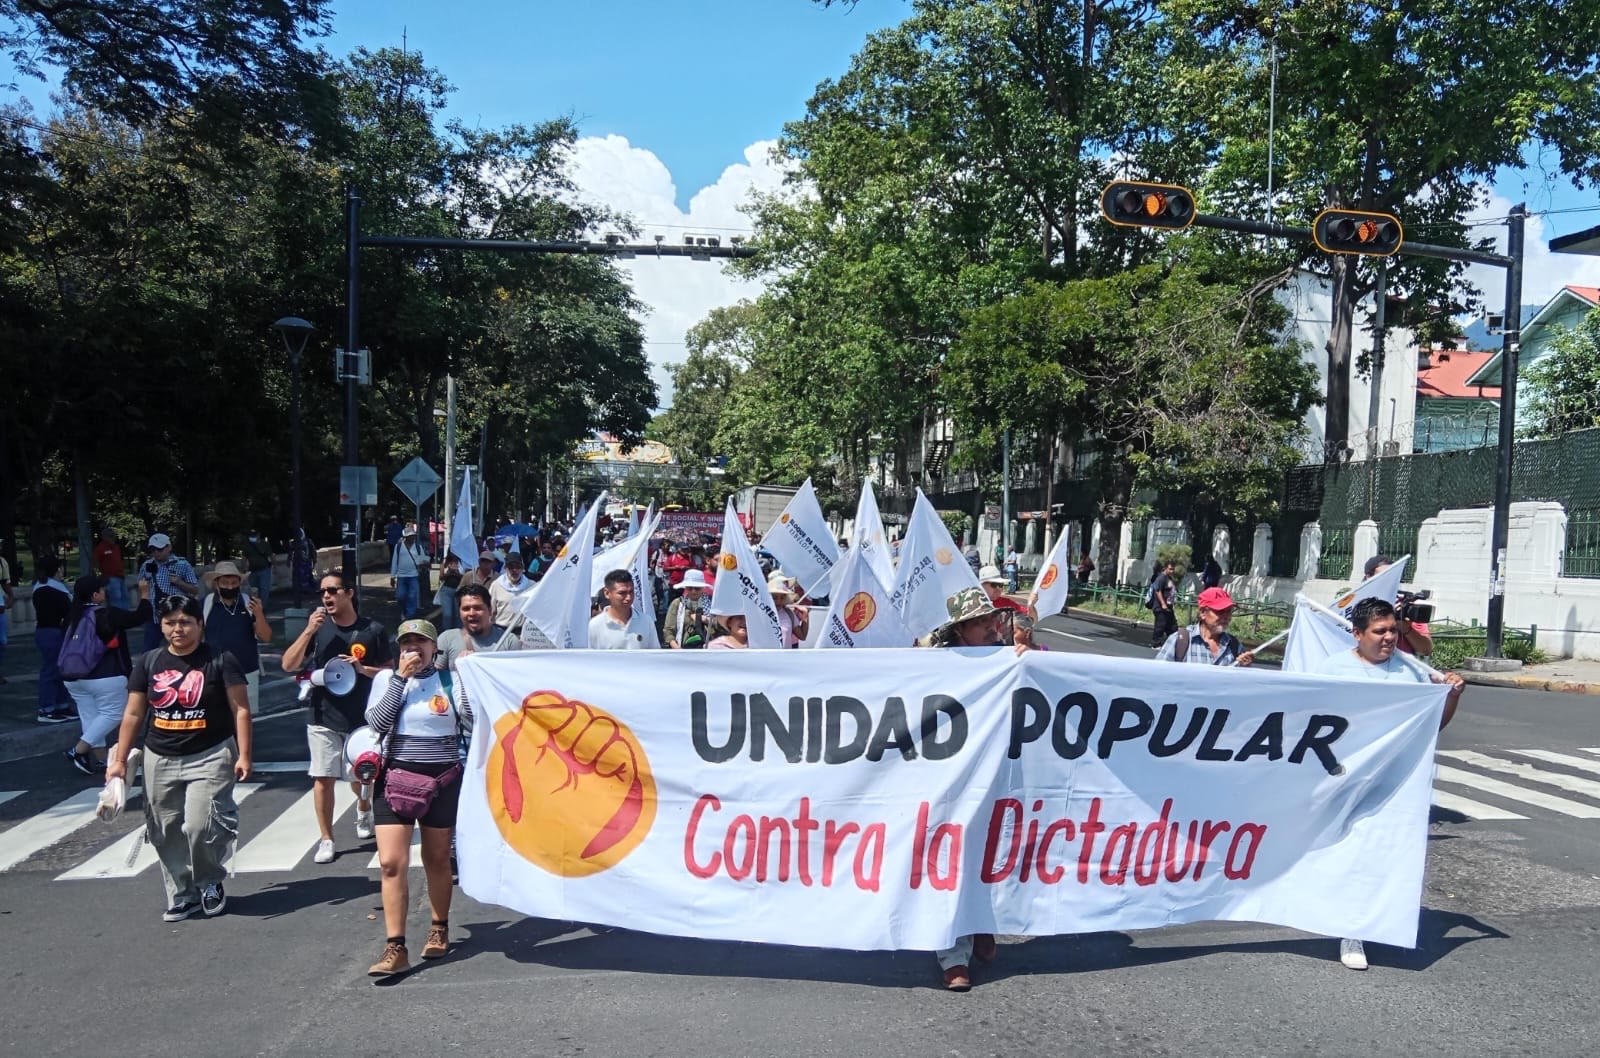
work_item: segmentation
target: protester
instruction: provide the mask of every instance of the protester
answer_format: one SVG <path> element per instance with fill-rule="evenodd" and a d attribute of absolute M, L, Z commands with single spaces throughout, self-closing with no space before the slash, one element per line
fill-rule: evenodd
<path fill-rule="evenodd" d="M 1014 546 L 1008 546 L 1005 551 L 1001 565 L 1004 573 L 1008 593 L 1016 593 L 1018 589 L 1018 575 L 1020 564 L 1020 558 Z"/>
<path fill-rule="evenodd" d="M 497 576 L 496 565 L 498 560 L 492 551 L 482 550 L 478 557 L 478 564 L 471 570 L 464 573 L 457 589 L 459 594 L 460 589 L 473 585 L 483 586 L 487 592 Z"/>
<path fill-rule="evenodd" d="M 273 560 L 271 545 L 257 529 L 252 528 L 246 536 L 244 554 L 248 569 L 248 579 L 251 590 L 265 603 L 270 600 L 272 590 Z"/>
<path fill-rule="evenodd" d="M 492 582 L 490 592 L 494 605 L 494 622 L 509 627 L 522 624 L 521 609 L 534 586 L 534 582 L 525 575 L 525 564 L 522 554 L 512 551 L 505 557 L 503 573 Z"/>
<path fill-rule="evenodd" d="M 159 614 L 161 605 L 168 596 L 175 594 L 198 599 L 200 592 L 199 578 L 193 566 L 187 559 L 174 555 L 170 537 L 163 533 L 156 533 L 149 538 L 147 544 L 148 557 L 142 566 L 141 577 L 151 580 L 152 588 L 150 595 L 155 612 Z M 146 627 L 145 646 L 147 650 L 160 648 L 165 640 L 159 628 L 153 622 Z"/>
<path fill-rule="evenodd" d="M 1009 598 L 1005 593 L 1010 579 L 995 566 L 989 565 L 981 568 L 978 575 L 980 583 L 989 601 L 996 609 L 1026 613 L 1028 607 Z"/>
<path fill-rule="evenodd" d="M 428 555 L 416 539 L 416 526 L 409 524 L 404 527 L 401 541 L 391 555 L 390 587 L 395 590 L 396 601 L 403 619 L 409 619 L 417 613 L 420 605 L 421 583 L 428 565 Z"/>
<path fill-rule="evenodd" d="M 384 627 L 372 619 L 359 616 L 354 607 L 354 591 L 342 571 L 332 569 L 319 578 L 322 606 L 312 611 L 305 629 L 282 655 L 283 671 L 299 675 L 303 669 L 321 668 L 337 657 L 351 663 L 357 676 L 353 690 L 340 697 L 321 687 L 311 687 L 307 737 L 310 754 L 309 774 L 315 786 L 313 804 L 320 837 L 314 860 L 319 863 L 332 862 L 336 853 L 332 830 L 335 781 L 349 780 L 357 794 L 356 835 L 360 840 L 373 837 L 373 809 L 361 784 L 355 782 L 344 755 L 344 743 L 349 734 L 364 723 L 364 705 L 373 677 L 392 665 L 391 643 Z"/>
<path fill-rule="evenodd" d="M 164 599 L 156 611 L 167 645 L 134 658 L 128 682 L 128 695 L 117 744 L 106 769 L 107 781 L 126 777 L 128 754 L 150 714 L 143 755 L 146 830 L 159 862 L 168 901 L 163 922 L 179 922 L 199 910 L 208 918 L 224 911 L 226 866 L 239 830 L 234 785 L 251 774 L 252 728 L 245 679 L 232 655 L 205 644 L 200 603 L 187 595 L 173 594 Z"/>
<path fill-rule="evenodd" d="M 316 548 L 303 529 L 299 529 L 291 545 L 290 559 L 292 584 L 307 588 L 312 585 L 316 554 Z"/>
<path fill-rule="evenodd" d="M 606 606 L 590 620 L 588 633 L 589 649 L 650 649 L 654 646 L 650 618 L 634 611 L 635 584 L 631 572 L 619 569 L 608 573 L 605 578 L 603 592 Z"/>
<path fill-rule="evenodd" d="M 1159 648 L 1177 628 L 1175 609 L 1177 594 L 1175 567 L 1174 562 L 1166 562 L 1154 577 L 1150 589 L 1149 605 L 1154 615 L 1151 644 L 1151 648 Z"/>
<path fill-rule="evenodd" d="M 1096 567 L 1091 557 L 1089 550 L 1085 549 L 1082 553 L 1076 571 L 1076 578 L 1080 584 L 1086 584 Z"/>
<path fill-rule="evenodd" d="M 716 628 L 720 633 L 705 646 L 707 650 L 749 649 L 747 618 L 741 613 L 714 613 L 713 618 Z"/>
<path fill-rule="evenodd" d="M 1465 686 L 1463 678 L 1455 673 L 1442 674 L 1428 669 L 1421 663 L 1397 656 L 1396 647 L 1400 637 L 1398 618 L 1393 603 L 1370 596 L 1355 604 L 1350 616 L 1354 641 L 1353 649 L 1331 655 L 1317 665 L 1315 671 L 1320 674 L 1370 680 L 1393 680 L 1445 684 L 1449 686 L 1440 724 L 1441 730 L 1452 720 Z M 1366 970 L 1368 963 L 1362 940 L 1341 939 L 1340 960 L 1344 966 L 1353 970 Z"/>
<path fill-rule="evenodd" d="M 519 645 L 518 637 L 492 620 L 493 606 L 489 591 L 480 584 L 470 584 L 460 589 L 457 594 L 459 627 L 442 632 L 438 637 L 436 647 L 436 667 L 443 671 L 455 671 L 459 658 L 475 652 L 488 652 L 517 649 Z"/>
<path fill-rule="evenodd" d="M 780 626 L 782 647 L 788 649 L 798 648 L 809 633 L 809 608 L 797 603 L 797 591 L 792 581 L 780 573 L 772 573 L 768 579 L 768 588 L 776 608 Z"/>
<path fill-rule="evenodd" d="M 40 656 L 37 690 L 37 720 L 41 723 L 58 723 L 67 722 L 77 717 L 76 709 L 59 672 L 58 659 L 65 636 L 72 600 L 71 593 L 57 576 L 61 568 L 61 561 L 51 554 L 37 559 L 32 599 L 36 621 L 34 640 Z"/>
<path fill-rule="evenodd" d="M 1207 665 L 1248 667 L 1254 660 L 1254 654 L 1244 650 L 1240 641 L 1228 632 L 1235 608 L 1234 600 L 1224 589 L 1211 587 L 1201 592 L 1197 599 L 1198 621 L 1169 635 L 1158 651 L 1155 660 Z"/>
<path fill-rule="evenodd" d="M 1214 555 L 1207 557 L 1202 567 L 1201 582 L 1203 588 L 1220 588 L 1223 572 Z"/>
<path fill-rule="evenodd" d="M 1432 655 L 1434 646 L 1429 625 L 1424 622 L 1413 622 L 1408 620 L 1397 611 L 1397 618 L 1399 633 L 1398 649 L 1405 653 L 1416 655 Z M 1375 555 L 1367 561 L 1364 568 L 1364 580 L 1369 580 L 1393 566 L 1394 559 L 1386 555 Z"/>
<path fill-rule="evenodd" d="M 68 623 L 69 641 L 76 649 L 63 649 L 65 685 L 76 706 L 81 728 L 79 741 L 64 753 L 78 771 L 92 775 L 104 772 L 107 765 L 107 738 L 117 730 L 126 704 L 131 661 L 128 633 L 150 621 L 149 582 L 139 582 L 140 603 L 131 611 L 110 605 L 107 578 L 90 574 L 75 581 Z"/>
<path fill-rule="evenodd" d="M 398 516 L 392 515 L 388 519 L 385 528 L 384 539 L 390 551 L 392 560 L 395 553 L 403 541 L 404 531 Z"/>
<path fill-rule="evenodd" d="M 238 662 L 247 682 L 247 695 L 252 717 L 259 712 L 260 666 L 259 644 L 271 642 L 273 633 L 268 622 L 263 597 L 244 594 L 242 590 L 243 572 L 230 560 L 218 564 L 205 578 L 212 590 L 203 600 L 202 607 L 206 641 L 219 650 L 231 653 Z"/>
<path fill-rule="evenodd" d="M 432 602 L 440 608 L 442 629 L 449 630 L 457 627 L 459 619 L 456 600 L 458 591 L 464 576 L 460 566 L 460 559 L 452 553 L 446 555 L 440 570 L 439 586 Z"/>
<path fill-rule="evenodd" d="M 984 592 L 966 587 L 950 596 L 946 605 L 950 621 L 934 633 L 931 644 L 937 647 L 982 647 L 1007 645 L 999 631 L 996 618 L 1000 612 Z M 998 956 L 994 934 L 982 933 L 957 937 L 953 946 L 935 953 L 945 987 L 951 991 L 964 992 L 971 988 L 971 963 L 974 958 L 983 963 L 991 963 Z M 1018 644 L 1013 647 L 1019 656 L 1030 647 Z"/>
<path fill-rule="evenodd" d="M 92 551 L 93 568 L 107 581 L 106 590 L 108 605 L 123 608 L 127 607 L 126 570 L 122 548 L 111 526 L 104 526 L 101 530 L 98 543 Z"/>
<path fill-rule="evenodd" d="M 668 649 L 701 649 L 707 645 L 709 635 L 706 611 L 709 587 L 701 571 L 689 570 L 684 573 L 679 585 L 681 593 L 668 607 L 664 623 L 663 640 Z"/>
<path fill-rule="evenodd" d="M 388 739 L 384 764 L 374 785 L 375 813 L 386 943 L 380 958 L 368 970 L 372 977 L 389 977 L 411 968 L 406 940 L 406 919 L 409 906 L 409 864 L 413 827 L 420 827 L 421 856 L 432 920 L 421 954 L 423 959 L 437 959 L 449 953 L 448 917 L 453 891 L 451 846 L 463 776 L 458 746 L 473 724 L 469 705 L 448 689 L 435 666 L 437 632 L 425 619 L 402 623 L 397 639 L 399 658 L 396 669 L 379 672 L 368 694 L 365 718 L 375 733 Z"/>

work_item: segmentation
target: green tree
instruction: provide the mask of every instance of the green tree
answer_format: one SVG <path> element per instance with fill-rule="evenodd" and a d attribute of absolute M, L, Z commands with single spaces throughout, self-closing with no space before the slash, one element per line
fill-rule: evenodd
<path fill-rule="evenodd" d="M 1575 328 L 1564 328 L 1553 337 L 1548 351 L 1522 372 L 1523 385 L 1518 394 L 1526 400 L 1521 410 L 1523 436 L 1538 438 L 1554 437 L 1570 431 L 1600 426 L 1600 310 L 1588 312 Z"/>

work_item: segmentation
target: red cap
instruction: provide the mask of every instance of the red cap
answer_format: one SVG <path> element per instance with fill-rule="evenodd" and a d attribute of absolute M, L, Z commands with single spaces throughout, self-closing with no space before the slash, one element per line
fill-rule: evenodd
<path fill-rule="evenodd" d="M 1231 596 L 1224 590 L 1218 587 L 1211 587 L 1202 591 L 1197 598 L 1197 606 L 1217 611 L 1221 611 L 1233 608 L 1235 604 Z"/>

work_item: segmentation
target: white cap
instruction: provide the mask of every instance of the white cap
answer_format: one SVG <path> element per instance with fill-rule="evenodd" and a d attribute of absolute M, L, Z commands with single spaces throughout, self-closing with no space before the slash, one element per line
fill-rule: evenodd
<path fill-rule="evenodd" d="M 157 549 L 171 547 L 171 541 L 169 536 L 163 533 L 156 533 L 151 536 L 148 541 L 148 547 Z"/>

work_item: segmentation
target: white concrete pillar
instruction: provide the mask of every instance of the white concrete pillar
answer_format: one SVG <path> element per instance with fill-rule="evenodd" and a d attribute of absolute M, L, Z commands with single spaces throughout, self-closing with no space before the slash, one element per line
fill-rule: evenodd
<path fill-rule="evenodd" d="M 1368 519 L 1358 523 L 1354 531 L 1351 574 L 1352 583 L 1356 583 L 1363 579 L 1363 574 L 1367 561 L 1379 553 L 1379 526 L 1375 521 Z M 1390 556 L 1396 558 L 1401 556 Z"/>
<path fill-rule="evenodd" d="M 1250 569 L 1250 578 L 1264 578 L 1270 575 L 1273 545 L 1273 528 L 1267 523 L 1257 523 L 1254 530 Z"/>
<path fill-rule="evenodd" d="M 1306 524 L 1301 531 L 1301 547 L 1299 559 L 1298 579 L 1302 581 L 1316 580 L 1322 547 L 1322 529 L 1319 522 L 1313 521 Z"/>
<path fill-rule="evenodd" d="M 1231 534 L 1229 528 L 1225 525 L 1218 525 L 1213 529 L 1212 546 L 1212 553 L 1225 575 L 1232 571 L 1231 553 L 1232 547 Z"/>

